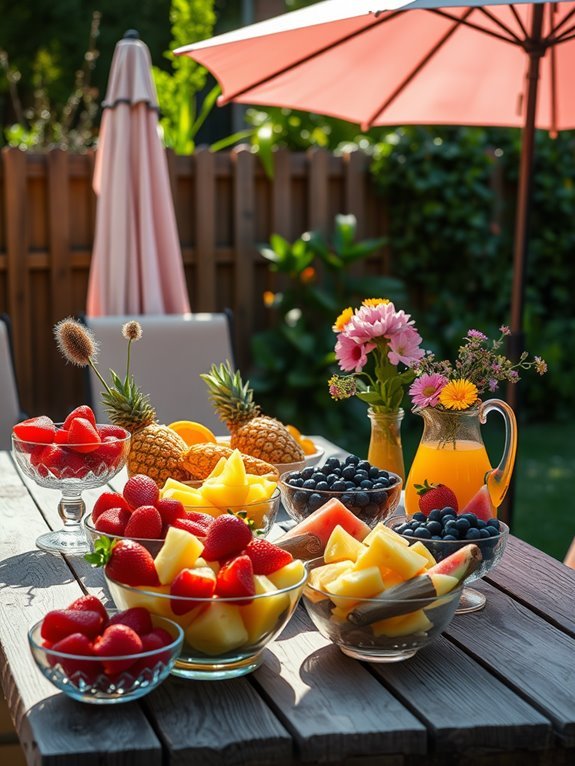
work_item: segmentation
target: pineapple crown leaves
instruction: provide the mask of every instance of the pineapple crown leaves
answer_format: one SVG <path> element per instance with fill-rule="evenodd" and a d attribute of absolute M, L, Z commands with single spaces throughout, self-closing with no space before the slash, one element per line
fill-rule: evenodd
<path fill-rule="evenodd" d="M 93 552 L 85 554 L 84 559 L 94 567 L 102 567 L 106 565 L 110 559 L 114 548 L 117 542 L 105 536 L 100 536 L 95 540 Z"/>
<path fill-rule="evenodd" d="M 112 369 L 110 371 L 112 385 L 102 392 L 102 400 L 109 414 L 115 417 L 120 413 L 135 423 L 143 425 L 156 421 L 156 412 L 150 402 L 149 397 L 140 390 L 135 381 L 133 376 L 128 374 L 123 381 Z"/>
<path fill-rule="evenodd" d="M 199 374 L 201 378 L 205 381 L 209 389 L 209 396 L 221 420 L 225 422 L 238 422 L 250 420 L 260 414 L 260 408 L 253 400 L 253 391 L 249 385 L 249 381 L 243 382 L 239 370 L 234 372 L 229 361 L 219 365 L 213 364 L 208 373 Z"/>

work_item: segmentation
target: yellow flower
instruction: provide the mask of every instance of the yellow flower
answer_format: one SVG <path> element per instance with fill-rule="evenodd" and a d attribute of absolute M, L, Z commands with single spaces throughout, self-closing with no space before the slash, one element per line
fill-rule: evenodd
<path fill-rule="evenodd" d="M 362 306 L 375 307 L 381 304 L 386 304 L 390 302 L 388 298 L 369 298 L 371 299 L 366 299 L 362 301 Z"/>
<path fill-rule="evenodd" d="M 263 302 L 265 307 L 268 308 L 272 307 L 274 303 L 275 299 L 275 293 L 271 291 L 264 291 L 263 296 Z"/>
<path fill-rule="evenodd" d="M 446 384 L 439 396 L 439 401 L 445 408 L 455 410 L 462 410 L 466 409 L 476 402 L 478 398 L 478 389 L 472 382 L 466 379 L 453 380 Z"/>
<path fill-rule="evenodd" d="M 347 323 L 349 322 L 353 315 L 353 309 L 350 307 L 346 307 L 337 318 L 335 323 L 331 329 L 335 332 L 341 332 Z"/>

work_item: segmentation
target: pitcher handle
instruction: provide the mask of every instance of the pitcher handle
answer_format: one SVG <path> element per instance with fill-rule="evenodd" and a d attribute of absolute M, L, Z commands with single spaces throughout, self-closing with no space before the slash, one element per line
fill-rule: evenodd
<path fill-rule="evenodd" d="M 499 507 L 503 500 L 508 489 L 515 461 L 517 445 L 517 428 L 515 415 L 513 410 L 505 401 L 497 399 L 491 399 L 481 403 L 479 410 L 479 417 L 480 423 L 485 424 L 488 414 L 492 411 L 496 411 L 503 417 L 505 425 L 505 441 L 504 450 L 499 465 L 487 473 L 485 479 L 491 500 L 495 507 Z"/>

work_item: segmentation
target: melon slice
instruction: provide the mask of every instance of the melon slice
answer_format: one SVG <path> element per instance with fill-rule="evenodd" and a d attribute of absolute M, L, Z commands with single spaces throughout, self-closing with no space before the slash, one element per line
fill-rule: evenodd
<path fill-rule="evenodd" d="M 320 539 L 324 548 L 334 528 L 339 525 L 347 532 L 358 540 L 362 540 L 370 533 L 370 528 L 349 510 L 336 498 L 332 498 L 302 521 L 292 528 L 281 540 L 310 532 Z M 276 544 L 282 544 L 279 539 Z"/>
<path fill-rule="evenodd" d="M 497 516 L 497 512 L 496 508 L 493 504 L 490 496 L 487 484 L 483 484 L 480 488 L 469 501 L 460 513 L 474 513 L 477 517 L 479 519 L 486 521 Z"/>

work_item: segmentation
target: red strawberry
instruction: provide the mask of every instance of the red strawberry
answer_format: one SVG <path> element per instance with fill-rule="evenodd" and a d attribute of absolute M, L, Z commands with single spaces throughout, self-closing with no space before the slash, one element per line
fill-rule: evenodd
<path fill-rule="evenodd" d="M 122 427 L 110 424 L 103 424 L 97 426 L 97 430 L 103 442 L 106 437 L 111 436 L 117 439 L 124 440 L 129 434 L 129 432 L 122 428 Z"/>
<path fill-rule="evenodd" d="M 122 536 L 125 534 L 125 530 L 130 518 L 130 513 L 122 508 L 110 508 L 100 514 L 94 525 L 96 529 L 104 534 Z"/>
<path fill-rule="evenodd" d="M 88 420 L 95 428 L 96 424 L 96 419 L 93 410 L 87 405 L 80 405 L 73 410 L 66 418 L 62 426 L 63 429 L 68 430 L 72 421 L 79 417 Z"/>
<path fill-rule="evenodd" d="M 221 567 L 217 574 L 215 594 L 225 598 L 234 597 L 249 597 L 255 595 L 255 585 L 253 577 L 253 566 L 250 558 L 246 555 L 242 555 L 233 559 Z M 241 601 L 242 604 L 251 603 L 248 601 Z"/>
<path fill-rule="evenodd" d="M 80 657 L 94 657 L 95 654 L 92 642 L 88 637 L 81 633 L 73 633 L 54 644 L 51 648 L 55 651 L 73 655 L 78 655 L 79 659 L 63 658 L 54 657 L 49 655 L 49 661 L 51 665 L 60 664 L 65 674 L 78 686 L 80 679 L 79 673 L 86 683 L 93 683 L 102 669 L 101 664 L 95 660 L 80 659 Z"/>
<path fill-rule="evenodd" d="M 246 555 L 251 559 L 253 567 L 254 574 L 261 575 L 266 575 L 278 570 L 292 561 L 293 557 L 290 553 L 264 539 L 253 538 L 243 552 Z"/>
<path fill-rule="evenodd" d="M 108 616 L 106 608 L 99 598 L 91 594 L 87 594 L 80 597 L 70 604 L 67 608 L 71 610 L 84 611 L 94 611 L 101 614 L 104 626 L 108 623 Z"/>
<path fill-rule="evenodd" d="M 245 522 L 233 514 L 223 514 L 212 521 L 206 536 L 202 556 L 209 561 L 225 559 L 241 552 L 252 539 L 252 533 Z"/>
<path fill-rule="evenodd" d="M 89 456 L 89 460 L 93 470 L 97 475 L 111 468 L 115 468 L 118 464 L 123 454 L 125 443 L 120 441 L 116 437 L 110 436 L 105 436 L 99 446 Z"/>
<path fill-rule="evenodd" d="M 149 477 L 143 474 L 137 474 L 128 479 L 123 490 L 123 495 L 131 507 L 134 509 L 144 505 L 156 505 L 159 498 L 159 489 L 155 481 Z"/>
<path fill-rule="evenodd" d="M 40 476 L 47 477 L 49 473 L 48 468 L 44 465 L 42 457 L 44 452 L 47 448 L 47 445 L 38 445 L 29 450 L 21 450 L 30 453 L 30 462 Z M 19 449 L 22 445 L 18 445 Z"/>
<path fill-rule="evenodd" d="M 97 498 L 92 511 L 92 523 L 96 522 L 98 518 L 103 512 L 112 508 L 119 508 L 129 512 L 131 510 L 125 498 L 119 493 L 109 491 L 105 491 Z"/>
<path fill-rule="evenodd" d="M 94 641 L 94 654 L 102 658 L 104 671 L 108 675 L 116 674 L 128 669 L 136 661 L 130 656 L 142 651 L 142 640 L 134 630 L 126 625 L 120 624 L 116 624 L 108 626 L 103 634 Z M 105 660 L 105 657 L 122 656 L 122 660 Z"/>
<path fill-rule="evenodd" d="M 207 529 L 203 525 L 188 518 L 176 518 L 171 524 L 171 526 L 187 531 L 198 537 L 205 537 L 207 533 Z"/>
<path fill-rule="evenodd" d="M 147 669 L 152 671 L 160 661 L 165 665 L 169 662 L 170 656 L 170 651 L 157 653 L 157 650 L 165 646 L 172 644 L 174 639 L 168 632 L 160 628 L 158 628 L 145 635 L 141 636 L 143 652 L 156 651 L 156 654 L 149 657 L 143 657 L 136 661 L 130 668 L 130 674 L 136 678 L 142 671 Z"/>
<path fill-rule="evenodd" d="M 105 572 L 108 577 L 121 583 L 134 586 L 158 586 L 159 582 L 153 558 L 149 551 L 136 541 L 126 539 L 113 541 L 105 537 L 99 537 L 94 544 L 94 552 L 85 555 L 86 560 L 94 566 L 105 566 Z"/>
<path fill-rule="evenodd" d="M 77 417 L 70 422 L 68 429 L 68 444 L 70 448 L 80 453 L 90 453 L 96 450 L 101 443 L 101 439 L 94 426 L 87 418 Z"/>
<path fill-rule="evenodd" d="M 458 509 L 458 503 L 456 495 L 450 488 L 443 484 L 430 484 L 426 478 L 423 485 L 415 484 L 415 488 L 419 497 L 419 510 L 427 516 L 433 509 L 441 509 L 445 507 L 452 507 L 457 513 Z"/>
<path fill-rule="evenodd" d="M 54 444 L 44 447 L 40 460 L 43 465 L 51 473 L 58 478 L 82 478 L 86 476 L 89 470 L 87 465 L 85 459 L 78 454 L 69 451 L 65 448 Z"/>
<path fill-rule="evenodd" d="M 212 569 L 208 567 L 198 567 L 191 569 L 183 569 L 175 578 L 170 587 L 170 594 L 176 596 L 185 597 L 185 601 L 178 599 L 172 599 L 170 602 L 171 608 L 174 614 L 181 615 L 188 612 L 197 606 L 199 602 L 186 600 L 195 598 L 202 599 L 207 599 L 212 597 L 215 591 L 216 585 L 216 576 Z"/>
<path fill-rule="evenodd" d="M 186 513 L 182 502 L 174 498 L 161 498 L 156 502 L 155 506 L 159 512 L 163 523 L 168 525 L 173 523 L 176 519 L 185 517 Z"/>
<path fill-rule="evenodd" d="M 144 505 L 134 510 L 130 516 L 125 528 L 124 535 L 128 537 L 146 539 L 157 539 L 161 537 L 162 527 L 162 519 L 157 509 L 152 505 Z"/>
<path fill-rule="evenodd" d="M 54 443 L 60 445 L 65 445 L 68 443 L 68 439 L 69 435 L 67 430 L 60 428 L 55 431 L 54 438 Z"/>
<path fill-rule="evenodd" d="M 121 624 L 126 625 L 136 632 L 140 637 L 151 632 L 154 629 L 149 611 L 144 607 L 132 607 L 111 617 L 109 623 L 110 625 L 115 624 Z"/>
<path fill-rule="evenodd" d="M 103 623 L 103 619 L 100 611 L 95 611 L 68 609 L 60 609 L 48 612 L 43 619 L 41 629 L 41 636 L 48 641 L 56 642 L 74 633 L 81 633 L 85 635 L 89 638 L 94 638 L 100 633 Z"/>
<path fill-rule="evenodd" d="M 25 420 L 17 424 L 13 428 L 13 433 L 19 440 L 46 444 L 53 443 L 56 427 L 51 419 L 45 415 Z"/>

